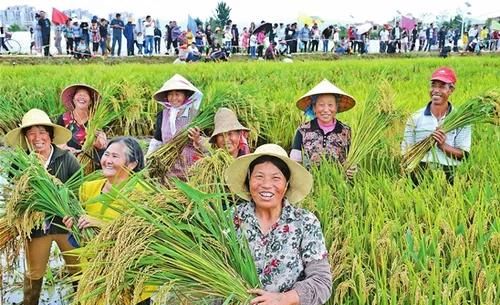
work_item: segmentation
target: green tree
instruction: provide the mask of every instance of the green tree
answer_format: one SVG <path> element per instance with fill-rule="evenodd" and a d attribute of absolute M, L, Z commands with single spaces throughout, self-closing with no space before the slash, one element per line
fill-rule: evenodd
<path fill-rule="evenodd" d="M 203 26 L 203 23 L 200 18 L 196 17 L 198 18 L 195 18 L 195 22 L 198 28 L 200 25 Z"/>
<path fill-rule="evenodd" d="M 13 24 L 9 26 L 7 30 L 7 31 L 12 32 L 16 32 L 24 30 L 20 27 L 20 26 L 16 24 Z"/>
<path fill-rule="evenodd" d="M 217 3 L 217 7 L 216 7 L 213 19 L 217 22 L 217 26 L 220 26 L 222 29 L 230 19 L 230 16 L 231 8 L 223 1 Z"/>

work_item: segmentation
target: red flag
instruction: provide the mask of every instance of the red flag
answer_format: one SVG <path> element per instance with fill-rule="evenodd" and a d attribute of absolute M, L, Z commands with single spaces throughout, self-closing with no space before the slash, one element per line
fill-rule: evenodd
<path fill-rule="evenodd" d="M 55 24 L 65 24 L 69 17 L 67 16 L 62 12 L 54 8 L 53 7 L 52 14 L 52 22 Z"/>
<path fill-rule="evenodd" d="M 416 23 L 416 21 L 414 19 L 403 16 L 401 18 L 401 27 L 404 29 L 408 30 L 412 30 L 414 27 Z"/>

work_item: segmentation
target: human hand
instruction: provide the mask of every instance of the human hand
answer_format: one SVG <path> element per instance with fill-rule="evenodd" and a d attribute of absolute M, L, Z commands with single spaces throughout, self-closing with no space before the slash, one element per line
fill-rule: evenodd
<path fill-rule="evenodd" d="M 103 223 L 102 221 L 94 217 L 87 215 L 83 215 L 79 218 L 78 223 L 78 228 L 81 229 L 92 227 L 101 227 Z"/>
<path fill-rule="evenodd" d="M 297 293 L 293 290 L 283 293 L 268 292 L 264 290 L 260 289 L 251 289 L 248 293 L 259 295 L 250 301 L 250 305 L 288 305 L 299 304 L 299 298 Z"/>
<path fill-rule="evenodd" d="M 66 227 L 66 228 L 71 229 L 74 223 L 73 218 L 73 217 L 68 216 L 64 216 L 62 220 L 62 221 Z"/>
<path fill-rule="evenodd" d="M 195 148 L 200 148 L 201 144 L 201 135 L 200 137 L 201 132 L 199 128 L 198 127 L 188 128 L 188 136 L 193 142 L 193 146 L 194 144 Z"/>
<path fill-rule="evenodd" d="M 107 137 L 105 133 L 101 131 L 97 131 L 96 133 L 96 137 L 94 142 L 93 145 L 95 148 L 101 150 L 106 148 L 107 144 Z"/>
<path fill-rule="evenodd" d="M 439 147 L 441 148 L 445 143 L 446 139 L 446 135 L 442 129 L 438 127 L 435 131 L 431 134 L 433 138 L 436 142 L 438 146 Z"/>

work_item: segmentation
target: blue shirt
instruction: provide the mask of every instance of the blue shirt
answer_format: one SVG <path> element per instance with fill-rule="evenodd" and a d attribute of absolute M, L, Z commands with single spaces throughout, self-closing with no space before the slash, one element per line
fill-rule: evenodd
<path fill-rule="evenodd" d="M 121 36 L 124 25 L 124 22 L 120 19 L 116 19 L 116 18 L 112 20 L 110 25 L 113 30 L 113 32 L 112 32 L 114 37 Z M 116 28 L 112 26 L 117 25 L 118 25 L 123 28 Z"/>

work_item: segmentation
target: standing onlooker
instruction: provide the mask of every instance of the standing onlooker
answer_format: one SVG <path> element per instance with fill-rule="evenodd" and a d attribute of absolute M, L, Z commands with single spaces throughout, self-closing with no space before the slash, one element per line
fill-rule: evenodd
<path fill-rule="evenodd" d="M 286 29 L 284 25 L 284 23 L 280 23 L 279 26 L 279 28 L 277 30 L 277 41 L 279 42 L 285 40 L 285 33 Z"/>
<path fill-rule="evenodd" d="M 99 31 L 101 39 L 100 42 L 101 51 L 103 56 L 105 56 L 107 53 L 107 42 L 109 37 L 108 30 L 108 22 L 105 18 L 101 18 L 100 22 Z"/>
<path fill-rule="evenodd" d="M 323 52 L 326 53 L 329 51 L 329 42 L 332 37 L 333 31 L 333 25 L 330 25 L 323 30 L 322 35 L 323 48 Z"/>
<path fill-rule="evenodd" d="M 223 38 L 223 44 L 226 50 L 226 51 L 231 52 L 231 45 L 233 37 L 232 38 L 231 28 L 228 26 L 227 25 L 224 29 Z"/>
<path fill-rule="evenodd" d="M 38 23 L 40 27 L 42 40 L 43 52 L 44 56 L 48 56 L 50 55 L 49 51 L 50 45 L 50 30 L 51 24 L 50 19 L 46 18 L 46 14 L 44 11 L 40 11 L 40 18 L 38 22 Z"/>
<path fill-rule="evenodd" d="M 0 51 L 2 48 L 7 52 L 9 52 L 9 50 L 7 46 L 5 44 L 5 39 L 7 31 L 6 30 L 3 24 L 0 21 Z"/>
<path fill-rule="evenodd" d="M 314 52 L 318 52 L 319 42 L 321 35 L 318 25 L 315 22 L 311 29 L 310 35 L 312 39 L 311 42 L 310 51 Z"/>
<path fill-rule="evenodd" d="M 73 23 L 72 27 L 74 46 L 74 50 L 76 51 L 81 39 L 81 30 L 78 21 L 75 20 Z"/>
<path fill-rule="evenodd" d="M 42 48 L 43 44 L 42 39 L 42 35 L 40 23 L 41 17 L 39 13 L 36 13 L 35 16 L 35 21 L 33 26 L 34 30 L 33 34 L 34 46 L 36 52 L 42 52 Z"/>
<path fill-rule="evenodd" d="M 255 59 L 256 57 L 256 53 L 257 39 L 256 35 L 252 33 L 250 36 L 249 41 L 249 54 L 252 59 Z"/>
<path fill-rule="evenodd" d="M 171 21 L 169 21 L 169 22 L 165 27 L 164 37 L 164 41 L 166 45 L 166 51 L 165 55 L 169 55 L 169 54 L 171 47 L 172 42 L 171 35 Z"/>
<path fill-rule="evenodd" d="M 400 26 L 400 25 L 399 21 L 396 21 L 396 23 L 394 27 L 391 32 L 391 38 L 394 42 L 396 48 L 399 53 L 401 52 L 401 45 L 402 33 L 403 29 Z"/>
<path fill-rule="evenodd" d="M 272 43 L 274 41 L 276 41 L 278 26 L 278 24 L 276 23 L 274 23 L 271 30 L 269 34 L 269 42 Z"/>
<path fill-rule="evenodd" d="M 115 54 L 115 47 L 118 42 L 118 49 L 116 54 L 117 56 L 121 56 L 121 51 L 122 37 L 123 31 L 125 27 L 124 23 L 121 19 L 121 14 L 117 13 L 114 19 L 112 20 L 110 25 L 113 30 L 112 33 L 112 42 L 111 55 L 114 56 Z"/>
<path fill-rule="evenodd" d="M 161 45 L 161 41 L 162 33 L 160 29 L 158 24 L 155 24 L 154 33 L 154 44 L 155 54 L 160 54 Z"/>
<path fill-rule="evenodd" d="M 142 33 L 143 32 L 138 32 L 136 38 L 136 44 L 138 48 L 138 53 L 139 55 L 143 55 L 142 48 L 143 50 L 144 44 L 144 37 Z"/>
<path fill-rule="evenodd" d="M 144 54 L 147 55 L 152 56 L 153 53 L 154 37 L 155 22 L 152 19 L 150 15 L 148 15 L 143 23 L 144 27 L 145 46 L 145 50 Z"/>
<path fill-rule="evenodd" d="M 199 24 L 197 30 L 195 34 L 195 42 L 196 46 L 201 53 L 203 53 L 205 45 L 204 44 L 204 37 L 205 35 L 201 24 Z"/>
<path fill-rule="evenodd" d="M 389 32 L 386 26 L 380 31 L 379 35 L 380 39 L 380 53 L 386 53 L 389 42 Z"/>
<path fill-rule="evenodd" d="M 126 40 L 127 52 L 127 56 L 133 56 L 134 54 L 134 41 L 136 41 L 135 36 L 135 26 L 133 23 L 133 19 L 129 17 L 127 21 L 127 23 L 124 28 L 123 34 Z"/>
<path fill-rule="evenodd" d="M 414 27 L 411 32 L 411 46 L 410 51 L 414 51 L 414 50 L 416 46 L 416 41 L 418 38 L 418 32 L 417 24 L 415 24 Z"/>
<path fill-rule="evenodd" d="M 424 49 L 424 53 L 426 51 L 431 51 L 431 46 L 433 45 L 434 39 L 434 31 L 433 24 L 432 22 L 426 30 L 426 45 Z"/>
<path fill-rule="evenodd" d="M 208 24 L 205 29 L 205 35 L 207 42 L 206 54 L 208 55 L 210 49 L 213 45 L 213 34 L 211 28 L 212 27 Z"/>
<path fill-rule="evenodd" d="M 426 30 L 422 27 L 419 33 L 419 47 L 418 51 L 422 51 L 422 50 L 426 51 L 424 49 L 426 42 Z"/>
<path fill-rule="evenodd" d="M 96 19 L 94 19 L 91 21 L 90 32 L 92 44 L 93 55 L 95 55 L 98 53 L 100 41 L 101 41 L 100 32 L 99 26 L 100 28 L 100 26 Z"/>
<path fill-rule="evenodd" d="M 63 30 L 64 36 L 66 40 L 66 49 L 67 55 L 73 55 L 73 36 L 72 25 L 71 26 L 72 20 L 73 19 L 69 18 L 68 19 Z"/>
<path fill-rule="evenodd" d="M 301 44 L 300 48 L 301 52 L 307 52 L 307 48 L 310 36 L 310 30 L 308 24 L 304 24 L 304 27 L 300 30 L 299 34 L 299 38 L 301 42 Z"/>
<path fill-rule="evenodd" d="M 248 30 L 245 26 L 243 29 L 243 32 L 241 36 L 241 42 L 242 52 L 249 54 L 249 50 L 250 34 L 248 31 Z"/>
<path fill-rule="evenodd" d="M 87 48 L 89 48 L 90 39 L 89 38 L 89 25 L 87 21 L 86 20 L 82 20 L 80 24 L 82 38 L 85 42 Z"/>
<path fill-rule="evenodd" d="M 179 38 L 181 35 L 182 34 L 180 26 L 178 26 L 176 21 L 172 21 L 171 30 L 171 35 L 172 45 L 174 49 L 175 55 L 178 55 L 179 51 L 178 46 L 179 48 Z"/>
<path fill-rule="evenodd" d="M 256 41 L 257 43 L 257 51 L 258 57 L 259 57 L 263 58 L 264 48 L 264 44 L 266 36 L 264 31 L 261 31 L 257 33 Z"/>
<path fill-rule="evenodd" d="M 59 24 L 57 24 L 55 29 L 54 36 L 55 46 L 57 50 L 58 54 L 58 55 L 62 55 L 62 49 L 61 44 L 63 33 L 63 26 Z"/>
<path fill-rule="evenodd" d="M 238 53 L 239 51 L 239 31 L 237 25 L 238 24 L 232 24 L 231 31 L 232 38 L 231 41 L 232 49 L 232 53 Z"/>

